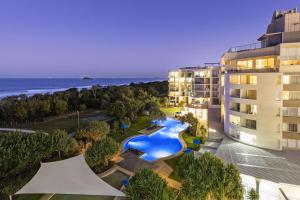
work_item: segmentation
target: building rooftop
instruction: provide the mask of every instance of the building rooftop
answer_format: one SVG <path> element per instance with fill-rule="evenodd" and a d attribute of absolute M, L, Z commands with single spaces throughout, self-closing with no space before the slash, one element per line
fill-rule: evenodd
<path fill-rule="evenodd" d="M 300 42 L 300 12 L 295 7 L 294 9 L 283 11 L 278 10 L 274 11 L 271 21 L 267 28 L 266 32 L 258 38 L 258 43 L 247 44 L 245 45 L 236 46 L 229 48 L 228 52 L 237 52 L 250 50 L 264 48 L 279 45 L 277 44 L 283 43 Z"/>

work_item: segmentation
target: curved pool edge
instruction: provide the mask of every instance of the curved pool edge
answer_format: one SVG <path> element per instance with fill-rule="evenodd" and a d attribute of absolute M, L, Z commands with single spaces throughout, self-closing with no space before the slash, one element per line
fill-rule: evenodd
<path fill-rule="evenodd" d="M 177 153 L 169 156 L 158 159 L 152 162 L 145 160 L 141 158 L 139 157 L 141 156 L 137 156 L 137 158 L 146 162 L 151 163 L 155 163 L 155 162 L 167 160 L 178 156 L 182 154 L 184 149 L 188 146 L 187 145 L 182 136 L 185 130 L 184 130 L 180 132 L 179 133 L 179 141 L 182 147 L 181 148 Z M 126 144 L 130 139 L 141 136 L 145 136 L 149 134 L 137 134 L 139 135 L 130 136 L 130 137 L 123 140 L 121 144 L 121 152 L 119 153 L 123 153 L 127 151 L 127 150 L 124 149 L 125 142 Z"/>
<path fill-rule="evenodd" d="M 187 146 L 187 145 L 182 136 L 185 131 L 186 130 L 182 130 L 182 131 L 178 133 L 178 140 L 181 145 L 181 149 L 176 153 L 172 155 L 157 159 L 157 160 L 151 162 L 151 161 L 146 160 L 140 157 L 143 155 L 137 156 L 138 160 L 139 159 L 149 163 L 155 163 L 155 162 L 167 160 L 178 156 L 183 153 L 183 151 Z M 137 137 L 144 136 L 148 136 L 155 133 L 156 132 L 160 130 L 166 126 L 164 126 L 160 129 L 148 134 L 140 134 L 131 136 L 125 139 L 121 142 L 121 147 L 120 154 L 123 153 L 125 153 L 127 151 L 124 147 L 127 142 L 132 139 Z M 169 117 L 177 120 L 179 120 L 173 117 Z"/>
<path fill-rule="evenodd" d="M 125 144 L 130 140 L 136 137 L 143 136 L 147 136 L 147 134 L 137 134 L 139 135 L 134 135 L 129 137 L 125 139 L 121 142 L 121 153 L 123 153 L 127 151 L 127 150 L 124 149 Z"/>
<path fill-rule="evenodd" d="M 185 130 L 184 130 L 180 132 L 179 133 L 179 141 L 182 147 L 177 153 L 169 156 L 158 159 L 155 161 L 154 162 L 167 160 L 178 156 L 182 154 L 184 149 L 188 146 L 187 145 L 184 140 L 182 136 Z"/>

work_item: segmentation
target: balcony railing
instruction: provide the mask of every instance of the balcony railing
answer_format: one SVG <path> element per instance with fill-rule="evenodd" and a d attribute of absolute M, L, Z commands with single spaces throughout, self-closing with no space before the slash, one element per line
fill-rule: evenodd
<path fill-rule="evenodd" d="M 246 69 L 230 68 L 226 68 L 226 72 L 229 73 L 262 73 L 275 72 L 279 72 L 279 68 L 275 67 L 276 68 L 270 68 L 254 69 Z"/>
<path fill-rule="evenodd" d="M 257 43 L 254 43 L 243 45 L 232 47 L 227 51 L 229 52 L 236 52 L 249 50 L 263 48 L 263 46 L 261 42 Z"/>

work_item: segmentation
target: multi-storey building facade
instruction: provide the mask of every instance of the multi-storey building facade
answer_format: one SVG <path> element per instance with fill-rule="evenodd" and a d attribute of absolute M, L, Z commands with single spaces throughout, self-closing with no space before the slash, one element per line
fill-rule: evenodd
<path fill-rule="evenodd" d="M 221 86 L 222 90 L 221 107 L 221 118 L 224 125 L 224 131 L 236 139 L 249 144 L 261 147 L 280 150 L 283 148 L 300 148 L 300 13 L 295 9 L 287 11 L 278 11 L 274 12 L 271 23 L 269 25 L 266 33 L 258 39 L 261 43 L 232 48 L 222 56 L 222 65 Z"/>
<path fill-rule="evenodd" d="M 199 105 L 218 106 L 220 103 L 220 86 L 219 82 L 220 76 L 220 67 L 214 63 L 209 63 L 202 67 L 187 67 L 172 71 L 169 72 L 169 100 L 171 104 L 176 105 L 182 104 L 195 105 Z"/>

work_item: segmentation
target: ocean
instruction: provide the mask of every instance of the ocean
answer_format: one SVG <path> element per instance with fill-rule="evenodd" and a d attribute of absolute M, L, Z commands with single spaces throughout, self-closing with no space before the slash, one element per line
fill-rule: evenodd
<path fill-rule="evenodd" d="M 30 96 L 35 94 L 39 94 L 52 93 L 58 91 L 62 91 L 66 90 L 70 88 L 76 88 L 80 89 L 85 88 L 89 88 L 94 85 L 108 86 L 109 85 L 126 85 L 132 83 L 145 82 L 158 81 L 162 81 L 165 79 L 155 78 L 97 78 L 93 79 L 85 80 L 78 78 L 0 78 L 0 99 L 8 96 L 24 94 Z"/>

